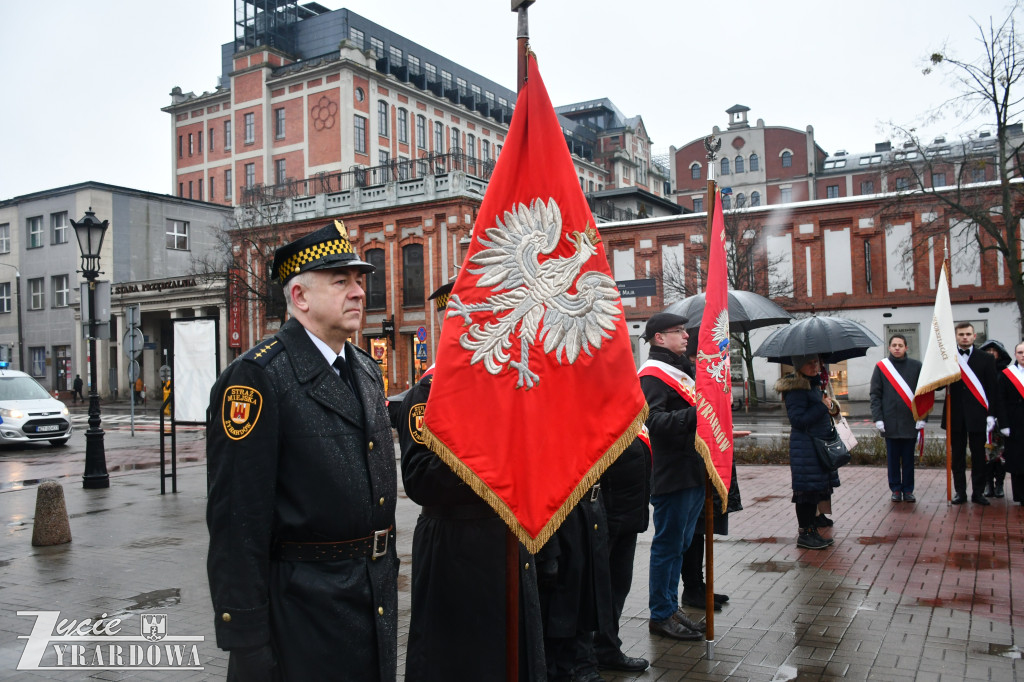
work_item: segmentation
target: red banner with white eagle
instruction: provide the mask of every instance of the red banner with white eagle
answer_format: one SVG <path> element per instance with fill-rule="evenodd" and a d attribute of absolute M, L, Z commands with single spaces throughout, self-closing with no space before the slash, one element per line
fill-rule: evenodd
<path fill-rule="evenodd" d="M 509 131 L 474 225 L 469 250 L 451 294 L 437 350 L 435 375 L 425 413 L 425 435 L 428 445 L 497 512 L 530 551 L 537 551 L 604 471 L 640 432 L 648 410 L 637 378 L 630 339 L 616 285 L 561 128 L 531 52 L 528 63 L 528 80 L 519 95 Z"/>
<path fill-rule="evenodd" d="M 728 309 L 728 288 L 724 222 L 720 192 L 716 190 L 710 239 L 706 299 L 698 339 L 695 376 L 697 399 L 697 436 L 694 443 L 704 459 L 709 477 L 719 493 L 725 511 L 731 478 L 733 459 L 729 318 Z"/>

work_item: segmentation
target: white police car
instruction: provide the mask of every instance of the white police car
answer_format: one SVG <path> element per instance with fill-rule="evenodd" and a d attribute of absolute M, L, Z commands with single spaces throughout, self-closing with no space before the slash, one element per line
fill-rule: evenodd
<path fill-rule="evenodd" d="M 52 445 L 65 445 L 73 432 L 68 408 L 60 401 L 52 397 L 42 385 L 29 375 L 23 372 L 9 369 L 9 363 L 0 361 L 0 444 L 12 444 L 43 440 L 49 440 Z"/>

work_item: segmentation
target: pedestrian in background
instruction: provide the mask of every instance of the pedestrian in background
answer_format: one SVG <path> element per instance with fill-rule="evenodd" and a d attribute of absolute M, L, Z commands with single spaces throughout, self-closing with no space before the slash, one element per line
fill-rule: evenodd
<path fill-rule="evenodd" d="M 385 402 L 381 370 L 369 354 L 346 340 L 358 332 L 364 314 L 363 276 L 375 268 L 357 257 L 342 222 L 338 221 L 277 249 L 271 271 L 275 280 L 282 282 L 289 320 L 273 335 L 231 363 L 212 388 L 206 433 L 209 474 L 207 520 L 210 536 L 207 566 L 215 617 L 217 646 L 230 652 L 227 678 L 240 681 L 345 679 L 378 682 L 393 682 L 397 675 L 397 590 L 398 560 L 394 544 L 397 485 L 393 436 Z"/>
<path fill-rule="evenodd" d="M 813 438 L 829 439 L 834 429 L 832 417 L 839 414 L 839 405 L 823 392 L 821 374 L 822 365 L 817 355 L 792 356 L 792 364 L 796 371 L 779 379 L 774 388 L 784 399 L 788 417 L 792 427 L 789 444 L 790 464 L 794 504 L 799 528 L 797 546 L 806 549 L 822 550 L 833 544 L 833 539 L 821 537 L 816 525 L 818 502 L 830 499 L 833 489 L 840 484 L 838 472 L 823 470 L 816 453 Z"/>
<path fill-rule="evenodd" d="M 84 397 L 82 391 L 84 383 L 80 375 L 76 374 L 75 378 L 73 382 L 73 396 L 74 402 L 84 401 Z"/>
<path fill-rule="evenodd" d="M 888 479 L 892 502 L 916 502 L 914 491 L 914 464 L 915 448 L 920 432 L 925 426 L 924 420 L 916 420 L 913 408 L 915 391 L 923 363 L 908 356 L 906 338 L 900 334 L 893 334 L 889 340 L 889 356 L 875 365 L 870 384 L 870 406 L 872 418 L 876 427 L 885 440 L 887 457 Z"/>
<path fill-rule="evenodd" d="M 1004 454 L 1006 471 L 1010 474 L 1013 501 L 1024 505 L 1024 340 L 1014 348 L 1014 362 L 1002 370 L 999 379 L 1000 390 L 999 417 L 1000 434 L 1004 437 Z"/>
<path fill-rule="evenodd" d="M 1004 451 L 1005 447 L 1004 436 L 997 430 L 992 430 L 989 435 L 990 442 L 986 444 L 986 453 L 988 457 L 988 464 L 983 495 L 989 497 L 1003 498 L 1005 477 L 1006 476 Z M 992 339 L 981 345 L 979 349 L 992 355 L 995 362 L 997 372 L 1002 373 L 1004 369 L 1011 365 L 1012 359 L 1006 349 L 999 341 Z M 1008 426 L 1007 422 L 1001 422 L 999 426 Z M 1000 401 L 996 400 L 997 408 Z"/>

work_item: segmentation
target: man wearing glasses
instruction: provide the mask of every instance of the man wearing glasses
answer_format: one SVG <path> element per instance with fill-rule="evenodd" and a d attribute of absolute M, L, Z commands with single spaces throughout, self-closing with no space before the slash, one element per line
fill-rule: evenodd
<path fill-rule="evenodd" d="M 684 328 L 687 318 L 669 313 L 657 313 L 648 320 L 643 338 L 651 345 L 649 357 L 638 373 L 650 411 L 647 423 L 650 433 L 653 456 L 652 499 L 655 534 L 651 546 L 649 580 L 650 633 L 680 640 L 698 640 L 702 638 L 703 623 L 694 623 L 678 607 L 678 592 L 683 556 L 693 537 L 695 527 L 704 499 L 704 464 L 694 445 L 696 418 L 693 369 L 685 354 L 688 336 Z"/>

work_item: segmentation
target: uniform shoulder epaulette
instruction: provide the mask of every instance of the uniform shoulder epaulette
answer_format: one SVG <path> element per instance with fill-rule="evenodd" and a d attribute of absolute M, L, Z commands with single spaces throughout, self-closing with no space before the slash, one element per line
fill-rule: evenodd
<path fill-rule="evenodd" d="M 262 367 L 266 367 L 274 356 L 284 350 L 284 345 L 276 336 L 265 339 L 245 353 L 242 357 L 243 360 L 253 362 Z"/>

